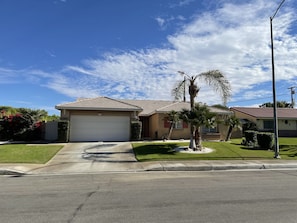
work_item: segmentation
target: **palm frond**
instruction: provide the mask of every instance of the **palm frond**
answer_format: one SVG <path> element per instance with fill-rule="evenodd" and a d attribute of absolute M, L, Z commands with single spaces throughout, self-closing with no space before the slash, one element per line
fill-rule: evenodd
<path fill-rule="evenodd" d="M 212 70 L 210 71 L 201 73 L 197 75 L 197 78 L 204 81 L 217 92 L 219 92 L 222 98 L 224 105 L 228 102 L 227 101 L 231 96 L 231 86 L 229 82 L 222 73 L 218 70 Z"/>
<path fill-rule="evenodd" d="M 182 99 L 184 95 L 185 87 L 185 80 L 177 82 L 174 88 L 173 88 L 171 93 L 174 98 L 174 100 L 178 101 Z"/>

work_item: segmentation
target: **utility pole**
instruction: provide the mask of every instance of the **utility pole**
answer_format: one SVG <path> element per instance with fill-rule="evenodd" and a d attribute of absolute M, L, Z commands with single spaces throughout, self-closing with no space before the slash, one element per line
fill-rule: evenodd
<path fill-rule="evenodd" d="M 273 97 L 273 101 L 274 107 L 273 105 L 274 127 L 274 131 L 275 149 L 274 147 L 275 153 L 274 158 L 276 159 L 280 159 L 279 151 L 278 132 L 278 127 L 277 108 L 276 94 L 275 79 L 275 75 L 274 58 L 274 54 L 273 35 L 273 20 L 281 7 L 285 1 L 286 0 L 282 0 L 275 12 L 274 12 L 273 16 L 270 17 L 270 25 L 271 43 L 271 53 L 272 71 L 272 83 Z"/>
<path fill-rule="evenodd" d="M 295 95 L 294 97 L 295 93 L 295 90 L 296 86 L 292 86 L 292 87 L 287 88 L 290 89 L 291 95 L 291 108 L 294 108 L 295 106 Z"/>

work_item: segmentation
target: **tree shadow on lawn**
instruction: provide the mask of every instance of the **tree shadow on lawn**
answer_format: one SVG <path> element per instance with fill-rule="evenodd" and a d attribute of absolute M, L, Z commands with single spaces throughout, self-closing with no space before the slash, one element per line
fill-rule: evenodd
<path fill-rule="evenodd" d="M 176 151 L 173 149 L 179 146 L 178 144 L 154 144 L 153 146 L 151 145 L 138 145 L 133 148 L 136 155 L 142 155 L 159 154 L 163 154 L 172 155 L 176 154 Z"/>
<path fill-rule="evenodd" d="M 292 158 L 297 157 L 297 145 L 280 145 L 279 148 L 280 148 L 280 152 Z"/>
<path fill-rule="evenodd" d="M 279 145 L 280 153 L 280 155 L 285 155 L 291 158 L 293 158 L 297 157 L 297 145 Z M 271 149 L 257 147 L 241 146 L 240 148 L 245 150 L 256 151 L 264 151 L 273 152 L 274 150 L 273 148 Z"/>
<path fill-rule="evenodd" d="M 259 151 L 257 150 L 262 151 L 272 151 L 272 149 L 263 148 L 259 147 L 244 146 L 241 146 L 240 149 L 248 150 L 253 151 Z"/>

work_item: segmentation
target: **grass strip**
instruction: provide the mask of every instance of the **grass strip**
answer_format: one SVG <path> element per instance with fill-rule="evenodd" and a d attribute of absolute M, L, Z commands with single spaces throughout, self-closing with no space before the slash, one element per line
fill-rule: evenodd
<path fill-rule="evenodd" d="M 207 141 L 203 142 L 203 146 L 213 149 L 213 152 L 205 154 L 201 154 L 183 153 L 175 152 L 174 148 L 180 146 L 187 146 L 189 142 L 175 142 L 177 143 L 167 142 L 153 143 L 149 142 L 143 143 L 134 143 L 132 144 L 136 157 L 138 161 L 150 161 L 173 160 L 239 160 L 246 160 L 269 159 L 274 159 L 274 151 L 256 148 L 251 148 L 241 145 L 241 139 L 236 139 L 229 142 L 215 142 Z M 282 159 L 288 160 L 292 160 L 297 159 L 297 138 L 280 138 L 280 154 Z"/>
<path fill-rule="evenodd" d="M 59 150 L 63 148 L 63 146 L 61 145 L 37 145 L 15 144 L 3 144 L 5 145 L 0 145 L 0 163 L 25 163 L 40 164 L 44 164 L 50 160 Z"/>

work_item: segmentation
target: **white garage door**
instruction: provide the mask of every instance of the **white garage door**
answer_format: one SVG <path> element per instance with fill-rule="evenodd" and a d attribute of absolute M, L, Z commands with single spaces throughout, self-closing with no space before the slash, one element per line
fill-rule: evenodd
<path fill-rule="evenodd" d="M 128 141 L 130 137 L 130 118 L 125 116 L 98 116 L 76 115 L 72 115 L 70 121 L 70 141 Z"/>

